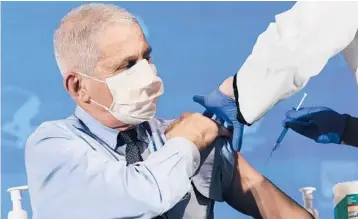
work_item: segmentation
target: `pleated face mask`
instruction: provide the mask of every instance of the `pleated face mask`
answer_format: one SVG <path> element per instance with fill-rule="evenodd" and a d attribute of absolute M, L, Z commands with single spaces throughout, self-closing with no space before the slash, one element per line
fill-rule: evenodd
<path fill-rule="evenodd" d="M 108 77 L 104 81 L 94 78 L 82 73 L 78 73 L 93 80 L 106 83 L 113 98 L 113 102 L 109 108 L 92 99 L 90 100 L 107 110 L 117 119 L 125 124 L 136 125 L 150 120 L 155 116 L 157 100 L 164 93 L 163 83 L 161 79 L 157 74 L 156 67 L 145 59 L 143 59 L 129 69 L 113 76 Z"/>

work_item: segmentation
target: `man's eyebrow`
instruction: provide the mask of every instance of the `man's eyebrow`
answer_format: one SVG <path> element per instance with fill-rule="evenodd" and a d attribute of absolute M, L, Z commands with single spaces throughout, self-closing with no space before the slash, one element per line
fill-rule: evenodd
<path fill-rule="evenodd" d="M 118 66 L 122 66 L 127 64 L 127 63 L 131 61 L 135 61 L 139 58 L 138 57 L 137 55 L 133 55 L 129 56 L 123 59 Z M 152 53 L 152 48 L 150 45 L 143 53 L 143 57 L 150 55 L 151 51 Z"/>
<path fill-rule="evenodd" d="M 121 66 L 131 61 L 133 61 L 137 60 L 138 56 L 134 55 L 130 55 L 132 56 L 129 56 L 125 58 L 121 61 L 119 66 Z"/>

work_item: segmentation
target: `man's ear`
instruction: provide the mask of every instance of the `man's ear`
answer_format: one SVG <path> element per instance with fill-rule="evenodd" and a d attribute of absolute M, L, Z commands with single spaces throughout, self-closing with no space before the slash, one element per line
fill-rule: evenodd
<path fill-rule="evenodd" d="M 81 77 L 80 77 L 76 74 L 72 72 L 68 72 L 70 73 L 66 73 L 63 80 L 63 84 L 65 88 L 72 98 L 81 102 L 83 102 L 87 103 L 90 101 L 90 97 L 88 96 L 86 88 L 83 82 Z"/>

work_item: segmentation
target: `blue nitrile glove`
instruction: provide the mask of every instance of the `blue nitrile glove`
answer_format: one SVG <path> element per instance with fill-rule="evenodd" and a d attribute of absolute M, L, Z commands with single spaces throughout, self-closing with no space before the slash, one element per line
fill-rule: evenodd
<path fill-rule="evenodd" d="M 193 98 L 194 102 L 198 103 L 207 109 L 206 110 L 214 114 L 218 117 L 222 119 L 230 125 L 233 126 L 233 135 L 232 146 L 234 151 L 238 152 L 241 148 L 244 125 L 238 122 L 237 117 L 237 112 L 236 101 L 232 99 L 228 96 L 224 94 L 218 89 L 217 89 L 208 95 L 204 96 L 195 95 Z"/>
<path fill-rule="evenodd" d="M 304 107 L 295 112 L 295 109 L 291 110 L 286 113 L 286 118 L 283 122 L 284 126 L 291 129 L 300 134 L 312 139 L 318 143 L 322 143 L 325 144 L 330 143 L 341 144 L 341 138 L 345 130 L 347 118 L 350 116 L 346 114 L 340 114 L 327 107 Z"/>

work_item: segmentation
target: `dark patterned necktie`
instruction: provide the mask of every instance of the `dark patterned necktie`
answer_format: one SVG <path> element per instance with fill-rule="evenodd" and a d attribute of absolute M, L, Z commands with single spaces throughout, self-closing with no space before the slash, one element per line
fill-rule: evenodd
<path fill-rule="evenodd" d="M 127 163 L 127 165 L 142 161 L 143 161 L 141 154 L 140 148 L 138 144 L 137 134 L 137 130 L 135 129 L 130 129 L 132 130 L 128 130 L 119 132 L 117 139 L 117 147 L 121 145 L 121 143 L 122 143 L 126 144 L 125 155 Z M 160 216 L 158 216 L 153 219 L 164 219 L 168 218 L 164 215 Z"/>
<path fill-rule="evenodd" d="M 117 143 L 118 145 L 121 141 L 121 139 L 123 143 L 126 144 L 125 155 L 127 163 L 127 165 L 136 163 L 137 162 L 143 161 L 143 157 L 142 159 L 140 148 L 138 144 L 137 134 L 137 130 L 135 129 L 130 129 L 132 130 L 128 130 L 119 132 L 119 134 L 117 138 Z"/>

